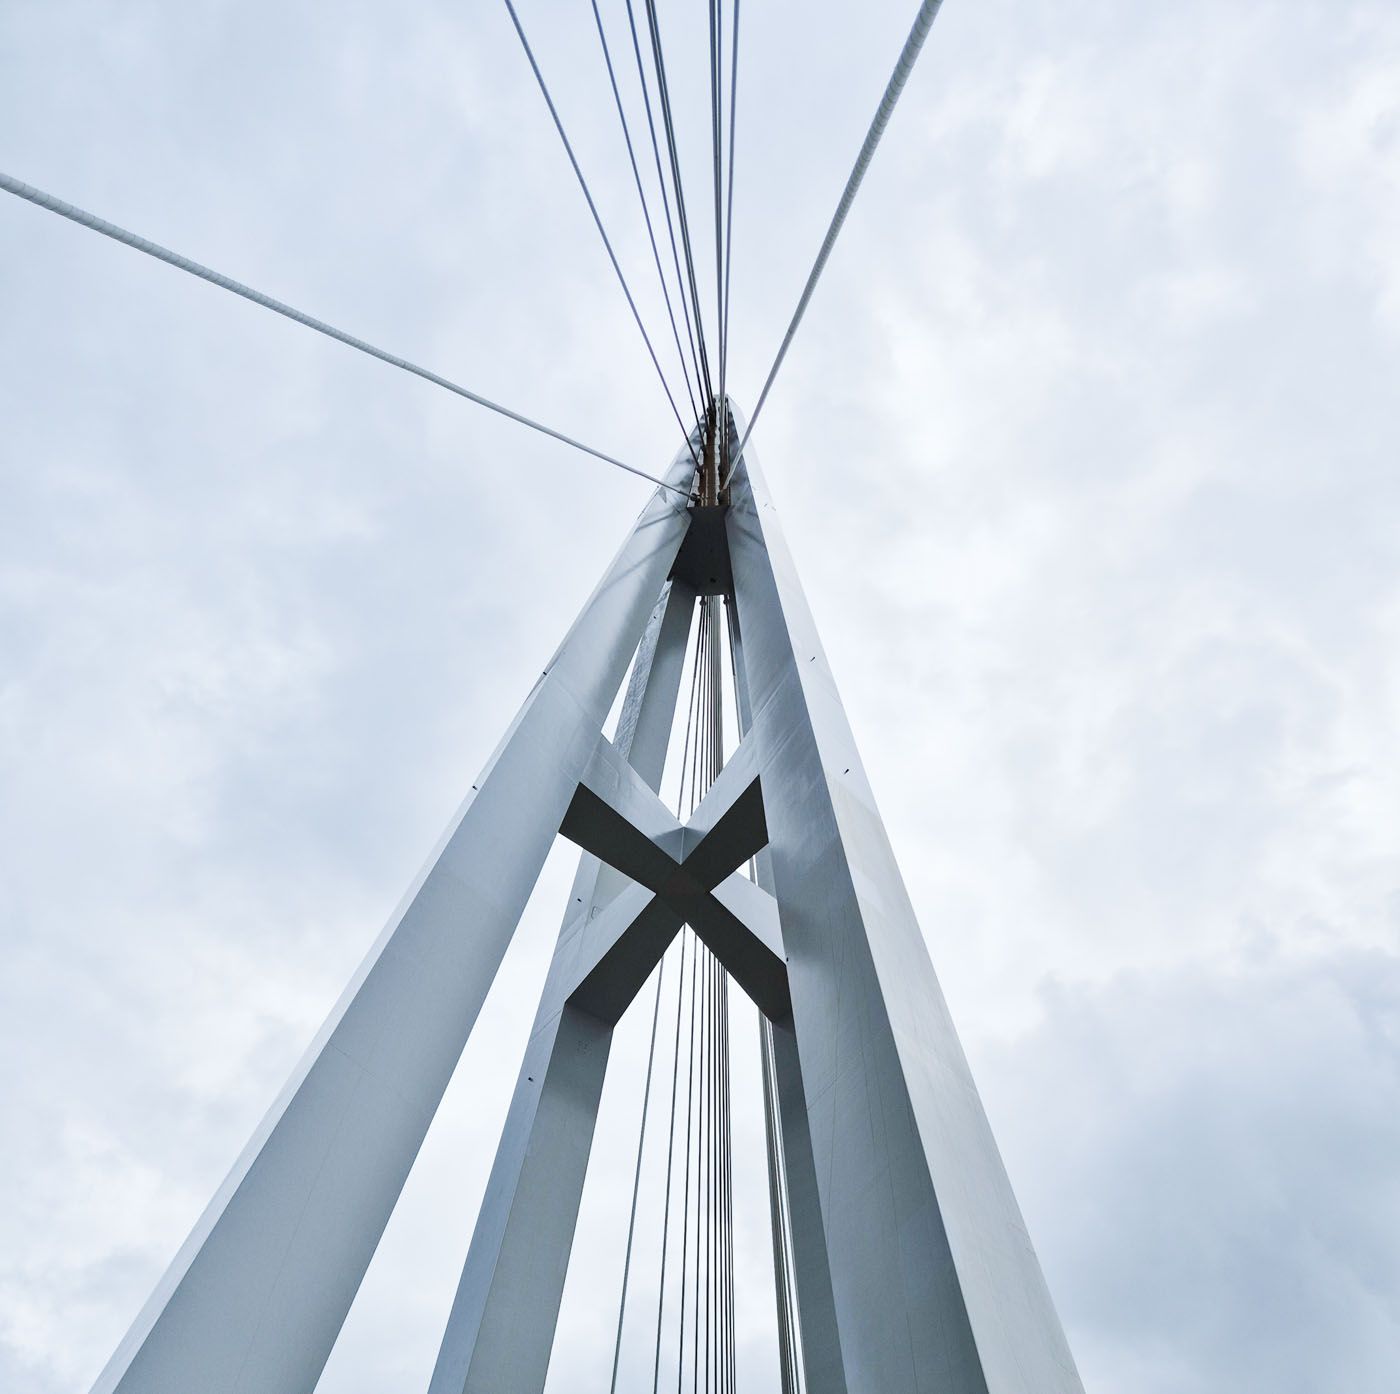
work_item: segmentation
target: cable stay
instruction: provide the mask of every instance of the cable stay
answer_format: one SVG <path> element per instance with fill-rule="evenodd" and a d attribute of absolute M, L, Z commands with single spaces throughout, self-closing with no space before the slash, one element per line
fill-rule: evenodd
<path fill-rule="evenodd" d="M 763 1020 L 760 1029 L 761 1065 L 770 1216 L 777 1309 L 781 1394 L 797 1394 L 801 1387 L 799 1331 L 793 1256 L 788 1218 L 788 1190 L 781 1143 L 781 1124 L 774 1053 L 773 1030 L 770 1022 Z"/>
<path fill-rule="evenodd" d="M 427 369 L 389 353 L 248 286 L 1 172 L 0 188 L 16 196 L 212 284 L 352 348 L 413 375 L 629 473 L 645 479 L 685 498 L 689 492 L 544 424 L 493 401 Z"/>
<path fill-rule="evenodd" d="M 731 58 L 727 190 L 724 233 L 723 285 L 720 294 L 721 315 L 720 332 L 720 393 L 721 439 L 719 454 L 727 473 L 729 454 L 728 444 L 730 419 L 727 404 L 727 373 L 729 345 L 730 284 L 731 280 L 734 176 L 740 0 L 734 0 L 733 17 L 731 27 Z"/>
<path fill-rule="evenodd" d="M 782 364 L 876 149 L 943 0 L 923 0 L 856 160 L 793 315 L 750 417 L 746 430 L 723 482 L 728 482 L 757 421 L 777 373 Z"/>
<path fill-rule="evenodd" d="M 675 1025 L 668 1024 L 671 1082 L 664 1120 L 649 1123 L 654 1081 L 667 1067 L 657 1061 L 663 965 L 654 1002 L 622 1283 L 614 1340 L 610 1394 L 617 1394 L 621 1374 L 625 1313 L 639 1258 L 636 1243 L 645 1139 L 661 1126 L 667 1138 L 661 1204 L 655 1321 L 650 1338 L 653 1394 L 736 1394 L 737 1368 L 733 1135 L 728 971 L 689 927 L 683 927 L 675 953 L 679 966 L 675 993 L 667 994 Z M 675 799 L 677 817 L 691 817 L 724 766 L 724 651 L 730 630 L 719 595 L 700 597 L 689 662 L 690 680 Z M 773 1159 L 774 1141 L 769 1137 L 769 1188 L 785 1190 Z M 780 1322 L 780 1345 L 791 1337 L 791 1322 Z M 784 1394 L 796 1394 L 798 1386 L 784 1375 Z M 775 1228 L 775 1255 L 787 1243 Z M 775 1267 L 777 1292 L 785 1293 L 781 1271 Z M 774 1226 L 786 1223 L 774 1212 Z M 765 1112 L 769 1095 L 765 1072 Z"/>
<path fill-rule="evenodd" d="M 652 149 L 657 180 L 665 216 L 678 296 L 683 312 L 697 392 L 703 399 L 705 391 L 700 365 L 695 327 L 685 279 L 682 273 L 674 220 L 660 153 L 660 146 L 645 65 L 640 44 L 632 0 L 626 0 L 630 34 Z"/>
<path fill-rule="evenodd" d="M 654 66 L 666 140 L 674 194 L 696 331 L 706 398 L 711 401 L 714 396 L 714 385 L 707 354 L 696 274 L 676 141 L 674 120 L 655 0 L 645 0 Z"/>
<path fill-rule="evenodd" d="M 616 110 L 618 115 L 660 285 L 693 415 L 698 419 L 700 412 L 681 339 L 668 284 L 663 268 L 650 210 L 643 184 L 610 50 L 597 0 L 590 0 Z"/>
<path fill-rule="evenodd" d="M 512 0 L 504 0 L 507 9 L 596 226 L 610 261 L 659 378 L 665 394 L 692 455 L 696 454 L 690 439 L 690 431 L 681 415 L 616 255 L 561 119 L 523 28 Z M 696 455 L 697 469 L 700 461 Z"/>
<path fill-rule="evenodd" d="M 616 1394 L 623 1329 L 631 1269 L 641 1175 L 648 1119 L 665 969 L 665 955 L 657 968 L 657 983 L 653 1009 L 641 1116 L 634 1174 L 633 1191 L 629 1217 L 622 1282 L 613 1358 L 610 1394 Z"/>
<path fill-rule="evenodd" d="M 709 70 L 711 105 L 711 130 L 713 177 L 716 334 L 718 350 L 720 394 L 722 400 L 724 381 L 724 315 L 723 292 L 724 270 L 722 90 L 722 67 L 723 45 L 721 0 L 709 0 Z"/>

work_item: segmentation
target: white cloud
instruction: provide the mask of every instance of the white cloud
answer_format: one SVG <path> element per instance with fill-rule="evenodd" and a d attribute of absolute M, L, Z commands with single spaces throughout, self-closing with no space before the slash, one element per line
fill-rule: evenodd
<path fill-rule="evenodd" d="M 1126 1392 L 1387 1387 L 1396 1343 L 1395 1045 L 1400 739 L 1396 99 L 1400 33 L 1385 6 L 1300 3 L 1034 9 L 986 0 L 942 13 L 756 436 L 903 866 L 1089 1385 Z M 0 558 L 0 906 L 4 1213 L 0 1217 L 0 1386 L 47 1394 L 95 1374 L 407 882 L 640 502 L 635 483 L 10 199 L 0 209 L 0 375 L 6 399 Z M 646 465 L 670 456 L 675 432 L 501 10 L 96 6 L 65 0 L 0 16 L 9 170 Z M 894 1 L 796 28 L 775 8 L 746 15 L 736 222 L 734 381 L 742 403 L 762 376 L 910 16 Z M 423 1383 L 452 1293 L 517 1052 L 568 868 L 553 863 L 322 1384 L 342 1393 Z M 584 7 L 556 6 L 533 23 L 547 70 L 652 323 L 657 303 Z M 619 1121 L 600 1150 L 584 1221 L 600 1237 L 617 1213 L 634 1045 L 619 1046 Z M 566 1378 L 607 1356 L 584 1293 L 612 1295 L 617 1251 L 571 1277 Z M 701 111 L 699 76 L 681 71 L 682 112 Z M 757 1233 L 744 1269 L 760 1291 L 765 1255 Z M 760 1301 L 751 1314 L 753 1359 L 769 1335 Z"/>

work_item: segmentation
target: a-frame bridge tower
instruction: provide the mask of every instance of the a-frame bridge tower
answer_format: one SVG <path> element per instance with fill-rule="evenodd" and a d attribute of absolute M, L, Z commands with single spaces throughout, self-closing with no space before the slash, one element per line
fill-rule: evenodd
<path fill-rule="evenodd" d="M 640 515 L 428 861 L 95 1387 L 104 1394 L 308 1394 L 314 1388 L 557 833 L 584 849 L 429 1391 L 433 1394 L 536 1394 L 543 1389 L 614 1025 L 686 923 L 764 1015 L 803 1376 L 810 1394 L 1081 1394 L 1082 1387 L 958 1041 L 769 496 L 749 449 L 721 488 L 699 429 Z M 726 596 L 742 740 L 684 823 L 658 799 L 697 595 Z M 625 678 L 629 683 L 613 737 L 602 730 Z"/>

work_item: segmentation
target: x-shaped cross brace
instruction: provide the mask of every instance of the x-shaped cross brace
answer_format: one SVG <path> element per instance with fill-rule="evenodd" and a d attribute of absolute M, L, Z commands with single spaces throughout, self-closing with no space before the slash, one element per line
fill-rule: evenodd
<path fill-rule="evenodd" d="M 762 796 L 751 745 L 741 743 L 686 825 L 678 821 L 606 738 L 602 738 L 561 823 L 562 834 L 630 879 L 630 883 L 583 924 L 575 937 L 565 999 L 609 1023 L 617 1022 L 683 924 L 688 923 L 765 1015 L 779 1020 L 790 1012 L 786 966 L 774 899 L 737 870 L 768 843 Z"/>

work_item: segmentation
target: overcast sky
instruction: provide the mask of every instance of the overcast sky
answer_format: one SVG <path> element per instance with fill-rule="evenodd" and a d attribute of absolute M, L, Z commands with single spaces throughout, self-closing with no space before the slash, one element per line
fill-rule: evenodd
<path fill-rule="evenodd" d="M 1364 0 L 1184 0 L 1175 4 L 948 0 L 755 437 L 885 818 L 1087 1387 L 1122 1394 L 1391 1390 L 1400 1350 L 1400 9 Z M 85 1389 L 96 1375 L 425 856 L 646 495 L 648 486 L 5 195 L 0 202 L 0 1313 L 0 1389 L 24 1394 Z M 5 1 L 0 6 L 0 167 L 643 466 L 664 466 L 677 434 L 501 5 Z M 916 6 L 751 2 L 742 19 L 731 390 L 750 407 Z M 330 1394 L 425 1388 L 572 867 L 558 848 L 320 1386 Z M 562 1319 L 550 1394 L 598 1389 L 606 1373 L 636 1097 L 638 1024 L 625 1023 Z M 526 0 L 520 7 L 646 313 L 660 329 L 642 232 L 584 0 Z M 689 176 L 704 189 L 703 7 L 665 3 Z M 772 1388 L 760 1209 L 741 1228 L 743 1394 Z M 755 1119 L 739 1125 L 745 1179 L 759 1178 Z"/>

